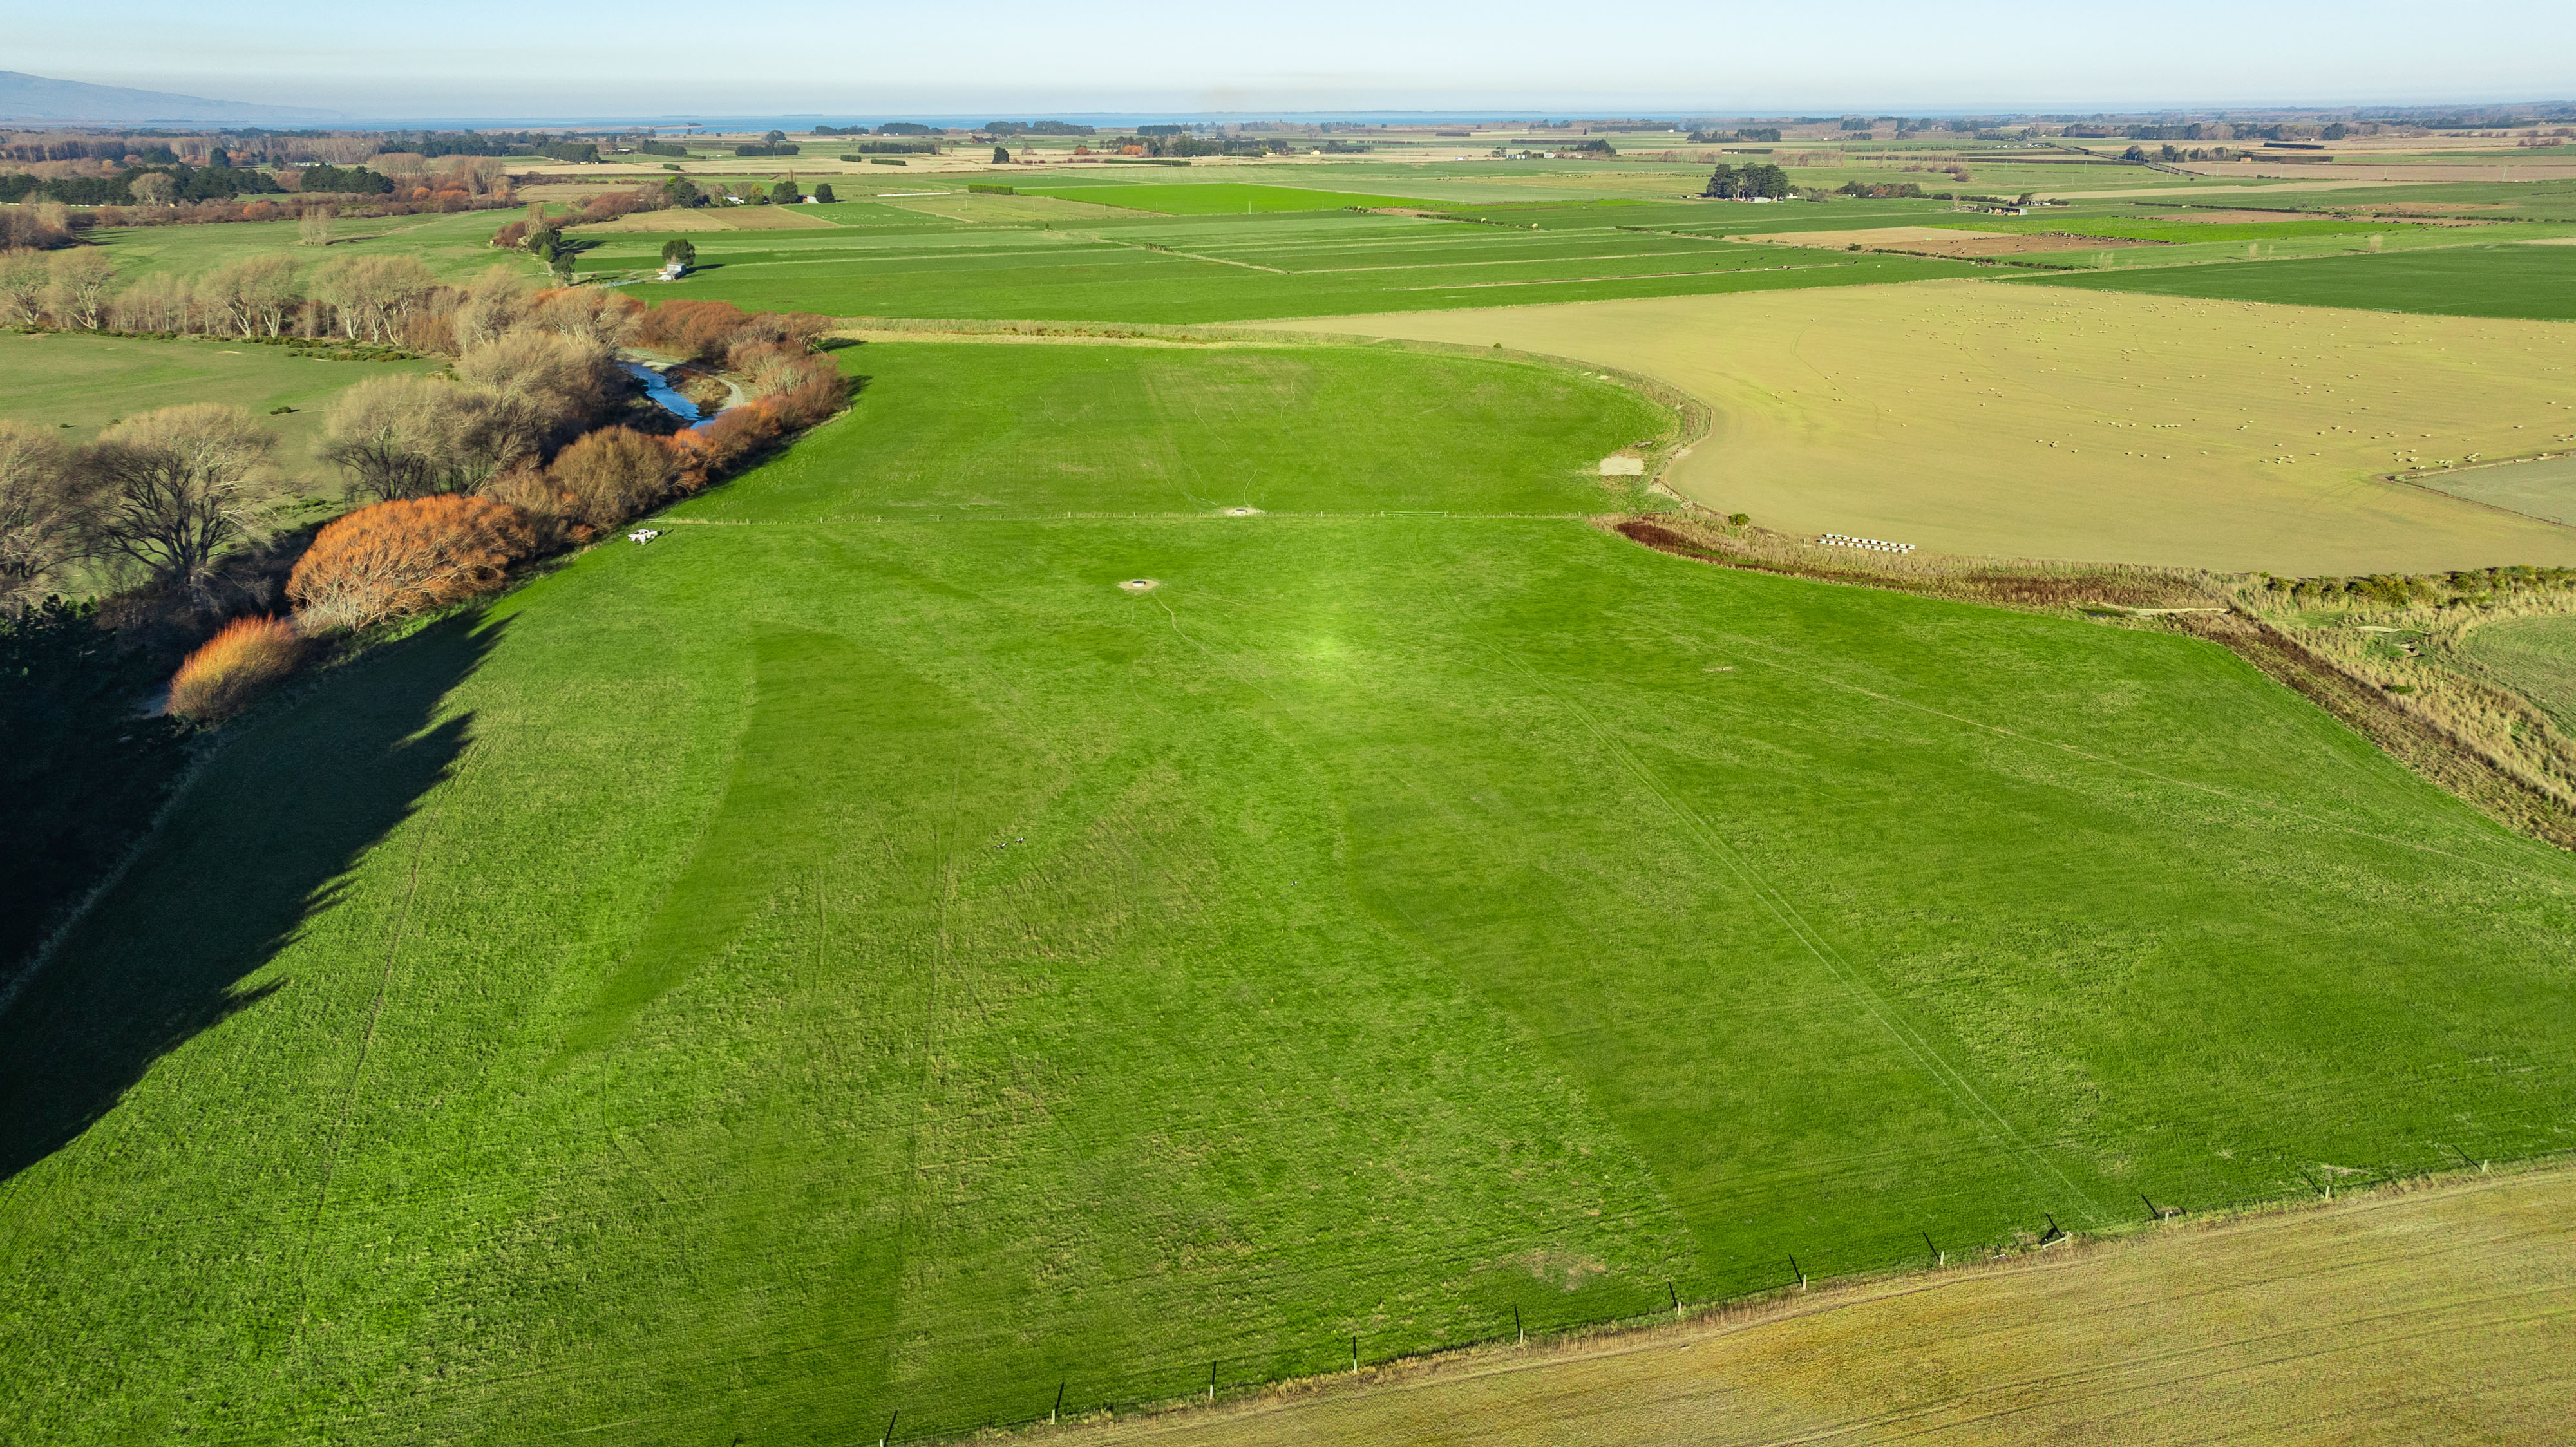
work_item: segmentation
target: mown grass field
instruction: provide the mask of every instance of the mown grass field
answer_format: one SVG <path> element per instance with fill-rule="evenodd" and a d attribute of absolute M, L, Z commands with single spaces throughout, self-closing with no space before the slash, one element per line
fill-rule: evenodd
<path fill-rule="evenodd" d="M 1067 1433 L 1068 1441 L 1230 1447 L 1327 1441 L 1362 1447 L 1452 1440 L 1459 1423 L 1473 1423 L 1475 1440 L 1510 1444 L 1750 1444 L 1843 1438 L 1961 1444 L 2112 1441 L 2135 1444 L 2444 1441 L 2471 1430 L 2480 1441 L 2538 1446 L 2562 1440 L 2566 1401 L 2576 1389 L 2576 1241 L 2567 1207 L 2576 1191 L 2564 1172 L 2357 1201 L 2333 1208 L 2167 1231 L 2105 1250 L 1789 1299 L 1756 1320 L 1695 1324 L 1549 1350 L 1499 1351 L 1272 1403 L 1247 1403 Z"/>
<path fill-rule="evenodd" d="M 391 371 L 426 372 L 434 363 L 339 361 L 293 356 L 286 348 L 219 339 L 149 340 L 67 332 L 35 333 L 0 331 L 0 416 L 58 428 L 67 442 L 87 442 L 109 423 L 156 408 L 204 401 L 244 407 L 279 438 L 271 462 L 276 471 L 306 493 L 339 493 L 338 475 L 312 453 L 330 400 L 354 382 Z"/>
<path fill-rule="evenodd" d="M 2029 556 L 2307 574 L 2442 570 L 2516 562 L 2576 564 L 2576 531 L 2381 479 L 2412 463 L 2535 452 L 2576 430 L 2565 403 L 2576 371 L 2576 329 L 2545 322 L 2470 320 L 2132 295 L 2108 289 L 1943 282 L 1808 295 L 1680 298 L 1427 317 L 1364 317 L 1297 326 L 1525 350 L 1651 373 L 1709 402 L 1716 430 L 1665 475 L 1684 496 L 1789 532 L 1857 534 L 1972 555 Z"/>
<path fill-rule="evenodd" d="M 674 510 L 662 542 L 594 549 L 477 618 L 442 623 L 245 722 L 145 857 L 0 1026 L 0 1414 L 33 1441 L 392 1442 L 601 1433 L 624 1442 L 843 1442 L 927 1434 L 1300 1373 L 1434 1346 L 1746 1292 L 1920 1257 L 2130 1218 L 2137 1193 L 2193 1208 L 2561 1146 L 2576 1103 L 2576 863 L 2479 818 L 2221 651 L 2185 638 L 1713 569 L 1636 548 L 1579 516 L 1634 504 L 1591 465 L 1662 424 L 1626 392 L 1536 365 L 1361 349 L 902 343 L 840 353 L 868 382 L 855 407 L 774 465 Z"/>
<path fill-rule="evenodd" d="M 2175 268 L 2124 270 L 2067 278 L 2052 283 L 2114 291 L 2299 305 L 2478 317 L 2576 320 L 2576 246 L 2507 245 Z"/>

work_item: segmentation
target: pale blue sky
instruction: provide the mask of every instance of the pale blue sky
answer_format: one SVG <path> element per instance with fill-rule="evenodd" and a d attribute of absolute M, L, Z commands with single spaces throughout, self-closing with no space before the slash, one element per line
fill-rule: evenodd
<path fill-rule="evenodd" d="M 2027 3 L 1591 3 L 1318 0 L 1295 6 L 1069 6 L 996 0 L 970 7 L 821 0 L 626 0 L 574 6 L 495 0 L 399 6 L 331 0 L 112 0 L 103 7 L 28 4 L 9 23 L 0 69 L 231 99 L 324 106 L 370 116 L 1124 111 L 1268 111 L 1401 108 L 1648 113 L 1900 111 L 2576 98 L 2576 4 L 2179 1 L 2124 9 Z"/>

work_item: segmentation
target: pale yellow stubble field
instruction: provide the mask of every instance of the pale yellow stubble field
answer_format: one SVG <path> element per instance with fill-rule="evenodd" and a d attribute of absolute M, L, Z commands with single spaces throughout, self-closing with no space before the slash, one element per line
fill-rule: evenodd
<path fill-rule="evenodd" d="M 2514 563 L 2576 565 L 2576 530 L 2383 480 L 2405 461 L 2511 456 L 2569 446 L 2576 422 L 2576 324 L 2438 317 L 2157 297 L 1967 280 L 1301 321 L 1281 326 L 1517 348 L 1650 374 L 1704 399 L 1715 412 L 1715 429 L 1665 475 L 1688 498 L 1789 532 L 1858 534 L 1952 552 L 2314 574 L 2444 570 Z"/>

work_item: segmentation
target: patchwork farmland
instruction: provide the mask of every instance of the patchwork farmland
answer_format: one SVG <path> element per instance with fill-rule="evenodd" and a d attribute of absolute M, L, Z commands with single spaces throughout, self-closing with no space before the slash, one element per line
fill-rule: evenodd
<path fill-rule="evenodd" d="M 1016 136 L 1019 160 L 769 164 L 692 141 L 666 174 L 750 191 L 832 177 L 841 200 L 575 212 L 652 162 L 531 170 L 535 212 L 363 217 L 321 257 L 410 258 L 457 291 L 570 275 L 555 329 L 758 396 L 780 354 L 643 338 L 621 294 L 665 317 L 732 315 L 840 381 L 830 407 L 622 513 L 583 518 L 478 596 L 349 631 L 248 712 L 196 734 L 196 770 L 131 859 L 0 1001 L 0 1417 L 37 1442 L 916 1441 L 1216 1400 L 1213 1414 L 1100 1432 L 1408 1442 L 1441 1421 L 1577 1423 L 1561 1440 L 1937 1426 L 1977 1441 L 1991 1363 L 2115 1362 L 2243 1304 L 2185 1289 L 2205 1272 L 2295 1275 L 2321 1351 L 2414 1424 L 2460 1407 L 2383 1369 L 2396 1344 L 2350 1301 L 2393 1290 L 2447 1334 L 2427 1373 L 2491 1362 L 2499 1431 L 2543 1419 L 2571 1289 L 2551 1264 L 2576 1104 L 2576 888 L 2567 620 L 2576 614 L 2570 277 L 2555 181 L 2420 215 L 2441 185 L 2320 190 L 2246 169 L 2190 175 L 2009 142 L 1782 142 L 1798 201 L 1702 200 L 1703 161 L 1468 158 L 1384 151 L 1132 168 Z M 341 511 L 318 440 L 352 379 L 459 372 L 428 353 L 334 363 L 208 337 L 0 335 L 0 414 L 71 438 L 182 396 L 242 403 L 295 467 L 305 526 Z M 1618 1346 L 1464 1387 L 1408 1359 L 1651 1323 L 1773 1386 L 1715 1389 Z M 2355 1268 L 2355 1235 L 2398 1220 L 2498 1243 L 2462 1269 L 2529 1270 L 2530 1329 L 2508 1331 L 2422 1270 Z M 294 244 L 295 222 L 89 228 L 124 277 L 185 280 Z M 2110 1368 L 2033 1387 L 2024 1420 L 2095 1431 L 2093 1386 L 2134 1405 L 2199 1380 Z M 2208 1387 L 2208 1419 L 2260 1436 L 2316 1407 L 2266 1356 L 2286 1327 L 2227 1360 L 2291 1406 Z M 480 479 L 478 501 L 570 495 L 561 457 Z M 1357 1392 L 1237 1412 L 1284 1380 L 1359 1372 Z M 2047 1335 L 2001 1344 L 1959 1320 L 2018 1312 Z M 555 238 L 545 258 L 491 242 L 504 220 Z M 1887 1376 L 1890 1351 L 1937 1363 L 1938 1383 Z M 2189 1299 L 2131 1321 L 2104 1294 Z M 1915 177 L 1958 197 L 1853 194 Z M 678 421 L 652 458 L 704 456 Z"/>

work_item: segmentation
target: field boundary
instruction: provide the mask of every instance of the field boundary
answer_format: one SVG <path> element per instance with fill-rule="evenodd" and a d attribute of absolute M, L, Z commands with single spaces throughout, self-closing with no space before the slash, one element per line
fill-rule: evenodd
<path fill-rule="evenodd" d="M 2117 1250 L 2157 1250 L 2167 1238 L 2206 1236 L 2299 1217 L 2362 1215 L 2423 1194 L 2471 1195 L 2562 1174 L 2576 1181 L 2576 1152 L 2559 1152 L 2518 1162 L 2481 1164 L 2474 1169 L 2385 1180 L 2344 1194 L 2268 1200 L 2185 1216 L 2178 1212 L 2052 1239 L 2045 1244 L 1995 1250 L 1978 1258 L 1843 1276 L 1805 1285 L 1790 1285 L 1718 1301 L 1677 1304 L 1675 1309 L 1513 1338 L 1509 1335 L 1385 1359 L 1350 1371 L 1289 1378 L 1204 1399 L 1195 1395 L 1091 1412 L 1056 1424 L 1040 1418 L 949 1438 L 1023 1436 L 1044 1441 L 1126 1424 L 1145 1437 L 1203 1422 L 1263 1415 L 1332 1396 L 1411 1390 L 1438 1382 L 1512 1374 L 1580 1360 L 1615 1357 L 1664 1347 L 1678 1337 L 1708 1338 L 2002 1275 L 2060 1270 Z"/>
<path fill-rule="evenodd" d="M 2576 850 L 2576 811 L 2560 795 L 2475 740 L 2405 704 L 2386 690 L 2241 606 L 2230 593 L 2252 579 L 2119 564 L 2072 564 L 1908 556 L 1903 563 L 1882 563 L 1876 553 L 1826 559 L 1814 545 L 1760 528 L 1718 528 L 1697 515 L 1705 510 L 1692 503 L 1678 514 L 1605 520 L 1606 529 L 1648 548 L 1716 566 L 2033 611 L 2085 617 L 2122 626 L 2163 628 L 2218 645 L 2304 698 L 2411 771 L 2513 831 L 2562 849 Z"/>

